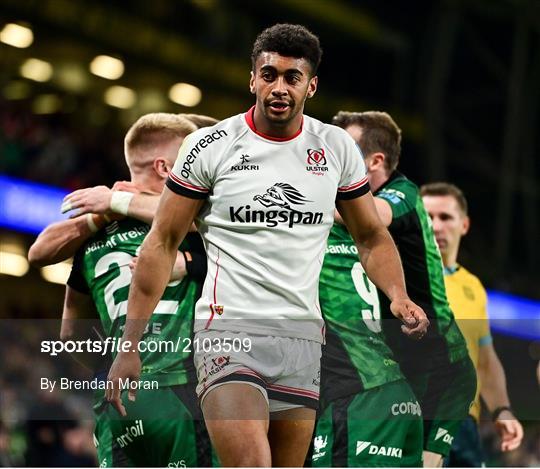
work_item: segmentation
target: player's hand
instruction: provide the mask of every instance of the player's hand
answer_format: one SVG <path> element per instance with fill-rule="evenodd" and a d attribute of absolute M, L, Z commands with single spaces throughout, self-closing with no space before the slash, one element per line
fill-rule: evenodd
<path fill-rule="evenodd" d="M 430 323 L 424 311 L 407 297 L 402 299 L 395 299 L 390 305 L 391 311 L 395 317 L 401 320 L 403 324 L 401 328 L 403 333 L 409 337 L 417 340 L 422 338 L 426 333 Z"/>
<path fill-rule="evenodd" d="M 119 352 L 116 357 L 109 371 L 107 379 L 112 389 L 107 388 L 106 393 L 106 398 L 108 402 L 112 404 L 119 414 L 124 417 L 127 415 L 125 408 L 122 403 L 121 396 L 120 379 L 124 384 L 128 378 L 131 381 L 139 381 L 141 370 L 141 363 L 138 351 L 130 351 L 128 352 Z M 128 390 L 128 399 L 135 402 L 136 396 L 136 387 Z"/>
<path fill-rule="evenodd" d="M 524 435 L 523 428 L 521 424 L 510 411 L 506 410 L 501 412 L 495 422 L 495 428 L 501 439 L 501 451 L 505 452 L 517 449 L 520 445 Z"/>
<path fill-rule="evenodd" d="M 89 213 L 111 215 L 110 207 L 112 194 L 112 190 L 105 186 L 98 186 L 94 187 L 77 190 L 67 195 L 64 199 L 61 209 L 62 213 L 71 212 L 70 218 L 74 218 Z"/>
<path fill-rule="evenodd" d="M 112 188 L 113 191 L 122 191 L 126 192 L 139 193 L 141 192 L 137 185 L 134 183 L 130 181 L 118 181 L 116 182 L 115 182 Z"/>

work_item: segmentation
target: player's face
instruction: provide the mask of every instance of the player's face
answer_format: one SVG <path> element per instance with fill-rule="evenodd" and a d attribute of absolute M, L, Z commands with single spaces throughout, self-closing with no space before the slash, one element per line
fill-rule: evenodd
<path fill-rule="evenodd" d="M 440 250 L 443 255 L 457 253 L 461 238 L 468 231 L 469 223 L 469 219 L 460 209 L 456 199 L 452 196 L 432 196 L 428 195 L 423 197 L 424 206 L 432 220 L 434 234 Z"/>
<path fill-rule="evenodd" d="M 285 57 L 273 52 L 263 52 L 257 59 L 254 70 L 251 75 L 250 86 L 250 91 L 256 95 L 257 107 L 269 126 L 278 126 L 283 127 L 295 120 L 295 118 L 300 119 L 303 111 L 305 100 L 315 94 L 317 86 L 317 77 L 311 77 L 311 66 L 304 58 Z"/>
<path fill-rule="evenodd" d="M 366 154 L 363 152 L 364 163 L 365 163 L 368 180 L 372 188 L 381 184 L 375 184 L 374 175 L 382 170 L 384 172 L 384 156 L 382 153 L 378 152 L 370 154 Z M 353 124 L 346 127 L 345 129 L 361 149 L 361 145 L 363 133 L 363 128 L 357 124 Z"/>

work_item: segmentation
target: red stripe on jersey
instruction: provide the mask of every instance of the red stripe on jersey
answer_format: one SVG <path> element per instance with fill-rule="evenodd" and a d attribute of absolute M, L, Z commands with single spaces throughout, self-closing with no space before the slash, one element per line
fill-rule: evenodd
<path fill-rule="evenodd" d="M 191 184 L 178 178 L 176 175 L 171 172 L 169 175 L 170 179 L 177 184 L 178 184 L 184 187 L 198 192 L 207 193 L 209 192 L 209 190 L 205 188 Z"/>
<path fill-rule="evenodd" d="M 209 304 L 209 309 L 210 307 L 211 314 L 205 326 L 205 329 L 208 329 L 214 317 L 215 313 L 213 306 L 213 304 Z"/>
<path fill-rule="evenodd" d="M 220 251 L 218 247 L 218 255 L 216 260 L 216 264 L 217 268 L 216 269 L 216 273 L 214 281 L 214 288 L 213 292 L 214 298 L 214 304 L 217 304 L 217 283 L 220 266 L 219 261 L 220 255 Z"/>
<path fill-rule="evenodd" d="M 254 120 L 254 116 L 255 106 L 252 106 L 245 115 L 245 119 L 247 124 L 250 129 L 258 135 L 268 140 L 279 142 L 283 142 L 291 140 L 299 136 L 302 131 L 303 127 L 303 115 L 302 120 L 300 127 L 296 133 L 289 137 L 275 137 L 267 135 L 257 130 L 255 126 Z"/>
<path fill-rule="evenodd" d="M 218 256 L 216 260 L 216 266 L 217 266 L 214 280 L 214 284 L 213 295 L 214 303 L 209 305 L 211 311 L 211 315 L 207 322 L 204 329 L 208 329 L 215 315 L 214 305 L 218 304 L 217 303 L 217 283 L 220 265 L 219 262 L 220 255 L 220 251 L 218 248 Z"/>
<path fill-rule="evenodd" d="M 355 190 L 364 185 L 368 182 L 368 179 L 366 175 L 363 179 L 356 183 L 348 186 L 339 187 L 338 190 L 340 192 L 347 192 Z"/>

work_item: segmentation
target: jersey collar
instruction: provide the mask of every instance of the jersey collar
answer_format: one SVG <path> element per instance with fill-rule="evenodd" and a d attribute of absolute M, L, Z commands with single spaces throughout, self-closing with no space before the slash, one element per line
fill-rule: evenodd
<path fill-rule="evenodd" d="M 400 178 L 405 179 L 406 179 L 406 176 L 405 176 L 400 172 L 398 170 L 394 170 L 389 177 L 375 192 L 375 194 L 376 194 L 383 190 L 386 186 L 390 185 L 393 181 Z"/>
<path fill-rule="evenodd" d="M 443 271 L 444 275 L 451 275 L 455 273 L 459 270 L 460 267 L 459 264 L 455 264 L 457 265 L 446 267 L 445 266 Z"/>
<path fill-rule="evenodd" d="M 283 142 L 292 140 L 298 136 L 299 136 L 303 129 L 303 115 L 302 117 L 302 121 L 301 125 L 299 129 L 296 133 L 289 137 L 275 137 L 267 135 L 257 130 L 255 126 L 254 120 L 254 116 L 255 104 L 245 114 L 245 119 L 248 126 L 253 132 L 265 139 L 272 141 L 279 142 Z"/>

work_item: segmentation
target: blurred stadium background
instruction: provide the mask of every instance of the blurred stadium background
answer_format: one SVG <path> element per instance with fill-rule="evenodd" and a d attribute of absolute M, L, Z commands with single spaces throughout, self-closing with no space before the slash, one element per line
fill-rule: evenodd
<path fill-rule="evenodd" d="M 491 465 L 540 466 L 540 394 L 534 371 L 540 356 L 540 225 L 540 170 L 536 156 L 540 148 L 540 2 L 536 0 L 417 0 L 413 2 L 366 0 L 152 0 L 0 0 L 0 16 L 0 353 L 0 465 L 94 465 L 89 396 L 38 393 L 39 375 L 82 372 L 70 359 L 49 361 L 38 352 L 40 338 L 56 335 L 65 282 L 70 263 L 43 270 L 29 268 L 23 259 L 37 232 L 50 220 L 60 218 L 58 201 L 70 190 L 127 178 L 122 145 L 123 135 L 131 123 L 142 114 L 155 111 L 204 113 L 221 119 L 244 111 L 254 102 L 248 91 L 251 46 L 258 31 L 277 22 L 299 22 L 318 33 L 324 50 L 318 95 L 307 104 L 306 113 L 327 122 L 339 110 L 388 110 L 404 131 L 401 170 L 418 183 L 448 179 L 463 188 L 468 198 L 473 226 L 463 245 L 460 260 L 489 287 L 496 347 L 505 366 L 511 398 L 517 414 L 526 424 L 526 440 L 521 449 L 505 456 L 498 453 L 488 416 L 481 426 Z"/>

